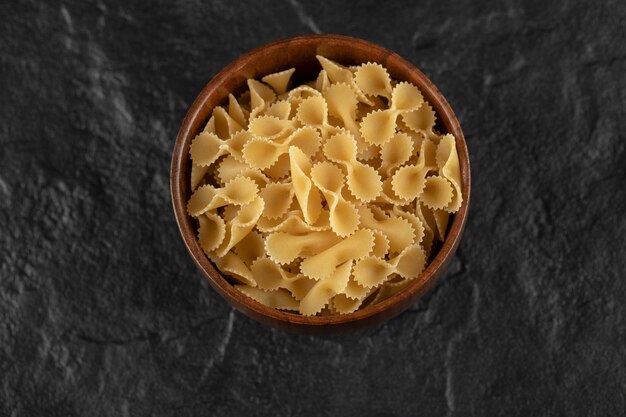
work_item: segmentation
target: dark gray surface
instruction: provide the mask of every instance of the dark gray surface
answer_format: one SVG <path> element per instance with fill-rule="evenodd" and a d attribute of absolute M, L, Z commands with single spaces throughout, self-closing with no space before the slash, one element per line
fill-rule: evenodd
<path fill-rule="evenodd" d="M 625 212 L 626 3 L 618 0 L 585 5 L 580 2 L 456 2 L 445 8 L 437 2 L 309 2 L 295 0 L 280 2 L 137 1 L 68 3 L 21 1 L 0 3 L 0 320 L 0 416 L 142 416 L 243 415 L 618 416 L 626 411 L 626 223 Z M 339 337 L 302 337 L 267 329 L 232 311 L 203 280 L 185 251 L 170 209 L 168 169 L 175 135 L 188 105 L 213 74 L 240 54 L 269 40 L 312 31 L 358 35 L 396 51 L 418 65 L 446 95 L 462 122 L 470 150 L 474 180 L 471 214 L 459 252 L 445 279 L 407 313 L 371 331 Z"/>

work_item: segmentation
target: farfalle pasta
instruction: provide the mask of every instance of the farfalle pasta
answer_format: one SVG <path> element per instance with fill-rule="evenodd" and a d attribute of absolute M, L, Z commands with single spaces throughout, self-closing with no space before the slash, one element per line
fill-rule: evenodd
<path fill-rule="evenodd" d="M 245 295 L 269 307 L 309 316 L 346 314 L 387 299 L 410 285 L 425 269 L 437 243 L 444 240 L 451 215 L 460 209 L 463 201 L 459 160 L 454 136 L 437 132 L 435 112 L 415 85 L 393 79 L 382 65 L 370 62 L 348 67 L 319 55 L 320 73 L 311 83 L 293 86 L 293 68 L 247 81 L 247 90 L 241 95 L 228 94 L 228 104 L 214 108 L 205 127 L 192 141 L 189 151 L 191 164 L 188 214 L 196 219 L 198 243 L 211 261 Z"/>

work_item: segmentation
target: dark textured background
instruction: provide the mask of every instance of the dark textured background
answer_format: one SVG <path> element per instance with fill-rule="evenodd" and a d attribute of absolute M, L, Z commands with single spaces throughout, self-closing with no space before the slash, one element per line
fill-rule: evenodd
<path fill-rule="evenodd" d="M 626 216 L 626 136 L 626 4 L 621 0 L 592 2 L 495 2 L 457 1 L 445 8 L 439 1 L 297 2 L 162 1 L 70 2 L 1 1 L 0 17 L 0 416 L 400 415 L 457 416 L 623 416 L 626 412 Z M 230 309 L 203 280 L 184 249 L 170 207 L 168 170 L 174 139 L 185 112 L 197 92 L 219 69 L 247 50 L 274 39 L 309 32 L 340 33 L 363 37 L 396 51 L 420 67 L 446 95 L 463 124 L 472 158 L 473 184 L 471 215 L 458 255 L 439 285 L 405 314 L 371 331 L 338 337 L 303 337 L 264 328 Z"/>

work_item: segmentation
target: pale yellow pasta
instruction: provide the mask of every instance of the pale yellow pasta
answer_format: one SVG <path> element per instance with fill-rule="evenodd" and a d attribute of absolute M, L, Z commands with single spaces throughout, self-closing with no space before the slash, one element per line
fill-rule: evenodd
<path fill-rule="evenodd" d="M 391 176 L 394 169 L 401 166 L 409 160 L 413 152 L 413 140 L 405 133 L 399 132 L 394 134 L 390 140 L 382 145 L 380 150 L 381 162 L 379 172 L 387 177 Z"/>
<path fill-rule="evenodd" d="M 445 238 L 447 228 L 450 215 L 450 213 L 446 210 L 437 209 L 439 210 L 433 210 L 433 216 L 435 220 L 437 231 L 438 237 L 442 242 Z"/>
<path fill-rule="evenodd" d="M 271 181 L 259 170 L 251 167 L 245 163 L 231 156 L 227 156 L 221 161 L 217 169 L 217 178 L 222 186 L 239 176 L 248 178 L 254 181 L 260 189 Z"/>
<path fill-rule="evenodd" d="M 265 115 L 270 116 L 276 117 L 282 120 L 286 120 L 290 119 L 291 113 L 291 109 L 292 107 L 290 102 L 286 100 L 280 100 L 272 104 L 271 104 L 265 113 Z"/>
<path fill-rule="evenodd" d="M 249 203 L 242 206 L 239 210 L 238 214 L 230 221 L 226 225 L 226 231 L 224 239 L 222 243 L 215 251 L 217 256 L 223 256 L 240 241 L 251 231 L 262 214 L 264 205 L 263 199 L 258 195 L 254 200 Z"/>
<path fill-rule="evenodd" d="M 375 257 L 367 257 L 357 261 L 354 267 L 354 273 L 355 279 L 359 284 L 365 288 L 371 288 L 378 287 L 388 279 L 394 273 L 399 275 L 404 278 L 416 278 L 423 271 L 426 261 L 426 256 L 422 248 L 418 244 L 414 244 L 405 248 L 400 254 L 388 261 Z"/>
<path fill-rule="evenodd" d="M 295 71 L 295 68 L 290 68 L 290 69 L 267 75 L 262 78 L 263 82 L 271 86 L 278 95 L 282 94 L 286 92 L 290 81 L 291 77 Z"/>
<path fill-rule="evenodd" d="M 232 252 L 228 252 L 222 256 L 217 256 L 214 254 L 209 254 L 209 258 L 214 262 L 219 269 L 240 283 L 252 287 L 256 287 L 256 281 L 255 281 L 252 273 L 248 267 L 239 256 Z"/>
<path fill-rule="evenodd" d="M 347 285 L 352 269 L 353 261 L 350 260 L 338 266 L 330 276 L 315 283 L 311 289 L 301 301 L 299 311 L 304 315 L 314 315 L 318 313 L 328 304 L 332 297 L 339 293 L 344 291 Z"/>
<path fill-rule="evenodd" d="M 447 212 L 457 212 L 462 203 L 461 182 L 461 177 L 459 161 L 455 143 L 454 135 L 446 134 L 441 138 L 437 148 L 436 159 L 441 175 L 451 183 L 454 189 L 453 198 L 445 209 Z"/>
<path fill-rule="evenodd" d="M 243 108 L 239 102 L 234 96 L 233 94 L 229 94 L 229 98 L 228 111 L 229 116 L 242 127 L 248 125 L 249 112 Z"/>
<path fill-rule="evenodd" d="M 270 183 L 262 189 L 259 194 L 264 201 L 264 209 L 262 216 L 269 219 L 274 219 L 279 218 L 285 214 L 290 208 L 294 195 L 294 190 L 291 183 Z"/>
<path fill-rule="evenodd" d="M 357 210 L 355 206 L 344 199 L 341 192 L 344 185 L 344 175 L 340 168 L 329 162 L 320 162 L 313 167 L 310 172 L 311 178 L 316 187 L 321 191 L 327 203 L 330 214 L 330 225 L 334 233 L 340 236 L 347 236 L 353 233 L 357 229 L 359 222 L 359 218 Z"/>
<path fill-rule="evenodd" d="M 398 252 L 414 242 L 415 233 L 410 222 L 402 218 L 392 216 L 381 220 L 376 219 L 371 209 L 362 205 L 357 208 L 360 216 L 360 225 L 365 228 L 377 230 L 383 233 L 388 238 L 390 252 Z"/>
<path fill-rule="evenodd" d="M 403 113 L 402 118 L 407 127 L 415 132 L 422 133 L 427 139 L 436 139 L 437 136 L 434 132 L 434 128 L 436 120 L 435 112 L 429 104 L 426 103 L 418 109 L 411 112 Z"/>
<path fill-rule="evenodd" d="M 204 178 L 205 174 L 208 172 L 209 168 L 208 166 L 204 166 L 198 165 L 192 163 L 190 181 L 190 187 L 193 192 L 200 184 Z"/>
<path fill-rule="evenodd" d="M 290 158 L 288 154 L 281 154 L 278 158 L 270 167 L 263 170 L 262 172 L 270 178 L 274 180 L 280 180 L 285 178 L 290 174 L 291 163 Z"/>
<path fill-rule="evenodd" d="M 373 290 L 367 290 L 366 296 L 359 298 L 351 298 L 344 293 L 338 294 L 331 300 L 332 309 L 338 314 L 346 314 L 351 313 L 359 309 L 367 296 L 369 296 Z"/>
<path fill-rule="evenodd" d="M 357 230 L 353 235 L 317 254 L 303 260 L 301 264 L 301 271 L 304 275 L 317 280 L 326 278 L 332 274 L 337 266 L 352 259 L 358 260 L 370 253 L 374 244 L 374 240 L 373 233 L 367 229 Z"/>
<path fill-rule="evenodd" d="M 435 241 L 444 241 L 452 214 L 459 210 L 463 203 L 461 170 L 454 135 L 435 132 L 435 111 L 415 85 L 393 80 L 385 67 L 377 63 L 346 66 L 322 56 L 317 56 L 321 68 L 318 75 L 307 83 L 292 87 L 293 68 L 267 75 L 258 80 L 247 79 L 248 90 L 238 96 L 229 93 L 226 105 L 213 108 L 205 127 L 190 143 L 190 197 L 187 204 L 188 215 L 196 217 L 198 246 L 221 272 L 230 279 L 241 293 L 267 306 L 307 316 L 329 316 L 350 313 L 385 300 L 414 283 L 434 255 Z"/>
<path fill-rule="evenodd" d="M 324 145 L 324 153 L 329 160 L 344 165 L 347 171 L 347 185 L 352 194 L 358 199 L 363 202 L 368 202 L 375 199 L 380 193 L 382 189 L 382 183 L 379 175 L 374 168 L 358 161 L 356 157 L 356 143 L 353 137 L 348 133 L 341 132 L 329 138 Z"/>
<path fill-rule="evenodd" d="M 304 152 L 295 146 L 290 146 L 289 152 L 292 182 L 296 198 L 299 204 L 306 222 L 313 225 L 322 211 L 321 198 L 317 189 L 313 184 L 310 177 L 312 167 L 311 162 Z"/>
<path fill-rule="evenodd" d="M 453 187 L 446 178 L 438 176 L 431 176 L 425 179 L 421 200 L 424 204 L 432 209 L 442 209 L 447 207 L 451 203 L 454 193 Z"/>
<path fill-rule="evenodd" d="M 257 223 L 257 227 L 260 231 L 265 233 L 284 232 L 294 234 L 301 234 L 313 231 L 331 230 L 328 210 L 321 210 L 320 214 L 315 223 L 311 224 L 307 223 L 301 210 L 292 210 L 280 218 L 274 219 L 261 218 Z"/>
<path fill-rule="evenodd" d="M 388 204 L 402 206 L 407 205 L 411 201 L 403 199 L 397 195 L 393 188 L 392 182 L 393 178 L 386 178 L 382 184 L 382 188 L 381 192 L 375 202 L 381 204 Z"/>
<path fill-rule="evenodd" d="M 323 137 L 325 138 L 339 130 L 338 128 L 328 123 L 328 108 L 325 99 L 321 96 L 311 96 L 301 101 L 297 108 L 296 117 L 299 122 L 306 126 L 310 126 L 319 129 Z"/>
<path fill-rule="evenodd" d="M 412 279 L 403 279 L 393 282 L 393 277 L 391 279 L 383 283 L 377 293 L 372 303 L 376 304 L 385 300 L 391 297 L 407 287 L 412 283 Z"/>
<path fill-rule="evenodd" d="M 246 177 L 237 177 L 229 182 L 222 188 L 217 189 L 208 184 L 200 187 L 194 192 L 189 201 L 187 206 L 187 210 L 189 214 L 195 217 L 206 212 L 229 204 L 244 205 L 249 203 L 254 200 L 257 195 L 258 187 L 254 181 Z"/>
<path fill-rule="evenodd" d="M 362 300 L 366 298 L 370 293 L 371 289 L 364 287 L 355 280 L 354 274 L 352 274 L 347 284 L 344 294 L 348 297 L 355 300 Z"/>
<path fill-rule="evenodd" d="M 359 66 L 355 73 L 355 81 L 357 85 L 366 95 L 373 96 L 381 96 L 390 99 L 392 93 L 391 78 L 386 70 L 382 65 L 370 62 Z"/>
<path fill-rule="evenodd" d="M 373 104 L 358 87 L 355 81 L 353 72 L 344 66 L 320 55 L 316 56 L 321 65 L 326 72 L 329 79 L 332 83 L 347 83 L 354 89 L 360 102 L 370 105 Z"/>
<path fill-rule="evenodd" d="M 214 109 L 212 114 L 213 124 L 213 132 L 221 139 L 225 140 L 231 137 L 235 133 L 243 129 L 243 126 L 236 122 L 224 108 L 219 106 Z"/>
<path fill-rule="evenodd" d="M 226 233 L 226 226 L 224 220 L 220 216 L 215 213 L 207 213 L 204 215 L 200 215 L 198 218 L 199 225 L 198 234 L 198 240 L 202 249 L 207 253 L 209 253 L 216 249 L 222 242 Z"/>
<path fill-rule="evenodd" d="M 289 152 L 289 147 L 294 146 L 298 147 L 309 157 L 313 156 L 319 148 L 321 142 L 321 138 L 316 130 L 310 127 L 303 127 L 290 134 L 285 140 L 272 140 L 259 137 L 249 140 L 243 148 L 243 156 L 246 162 L 251 166 L 262 170 L 269 168 L 277 162 L 280 156 Z"/>
<path fill-rule="evenodd" d="M 369 144 L 381 145 L 391 139 L 395 132 L 396 128 L 396 120 L 399 115 L 417 110 L 423 104 L 423 98 L 417 87 L 405 82 L 401 82 L 396 85 L 392 92 L 390 109 L 374 111 L 362 118 L 360 130 L 363 137 Z"/>
<path fill-rule="evenodd" d="M 268 291 L 273 291 L 282 288 L 288 290 L 296 300 L 301 300 L 311 289 L 318 281 L 287 271 L 270 259 L 263 257 L 256 260 L 252 265 L 251 270 L 258 288 Z"/>
<path fill-rule="evenodd" d="M 327 91 L 325 90 L 329 87 L 330 87 L 331 83 L 329 79 L 325 70 L 321 70 L 315 83 L 315 89 L 321 92 Z"/>
<path fill-rule="evenodd" d="M 358 100 L 353 88 L 344 83 L 337 83 L 326 88 L 323 93 L 323 96 L 327 104 L 329 114 L 335 117 L 342 122 L 344 127 L 350 131 L 354 135 L 359 135 L 359 128 L 356 119 L 356 113 Z"/>
<path fill-rule="evenodd" d="M 234 246 L 233 250 L 249 268 L 255 260 L 264 256 L 265 254 L 265 250 L 263 237 L 257 231 L 251 231 L 241 240 Z"/>
<path fill-rule="evenodd" d="M 275 94 L 270 87 L 260 82 L 255 80 L 249 79 L 247 82 L 250 93 L 250 105 L 251 111 L 250 118 L 252 119 L 258 114 L 266 109 L 276 98 Z"/>
<path fill-rule="evenodd" d="M 272 308 L 285 310 L 298 311 L 300 303 L 296 300 L 290 292 L 284 289 L 279 289 L 275 291 L 266 291 L 256 288 L 243 285 L 235 285 L 235 287 L 244 294 L 258 302 Z"/>
<path fill-rule="evenodd" d="M 248 127 L 249 132 L 254 136 L 260 138 L 273 139 L 288 136 L 294 128 L 294 123 L 289 120 L 284 120 L 272 115 L 261 115 L 251 120 Z"/>
<path fill-rule="evenodd" d="M 372 230 L 374 237 L 374 244 L 370 253 L 371 257 L 372 256 L 383 258 L 389 253 L 389 242 L 385 234 L 379 230 Z"/>
<path fill-rule="evenodd" d="M 315 255 L 340 242 L 342 239 L 333 232 L 329 231 L 314 231 L 304 234 L 300 234 L 296 235 L 283 232 L 276 232 L 271 234 L 266 238 L 265 245 L 267 255 L 273 260 L 280 264 L 286 264 L 292 262 L 298 257 Z"/>
<path fill-rule="evenodd" d="M 431 255 L 430 254 L 437 230 L 436 223 L 432 214 L 432 211 L 423 205 L 420 201 L 416 199 L 415 214 L 421 221 L 424 228 L 424 235 L 422 241 L 422 245 L 427 255 Z"/>
<path fill-rule="evenodd" d="M 425 232 L 425 228 L 423 223 L 421 219 L 415 214 L 410 211 L 401 208 L 394 205 L 391 213 L 396 216 L 404 219 L 408 221 L 411 225 L 413 229 L 414 233 L 414 243 L 421 243 L 424 237 Z"/>
<path fill-rule="evenodd" d="M 411 201 L 418 197 L 424 190 L 426 179 L 425 179 L 428 169 L 425 167 L 417 165 L 406 165 L 399 168 L 392 177 L 391 184 L 395 195 L 404 200 Z"/>
<path fill-rule="evenodd" d="M 204 166 L 209 166 L 219 159 L 222 155 L 229 155 L 234 157 L 239 160 L 242 160 L 242 150 L 247 142 L 252 138 L 252 134 L 246 131 L 239 131 L 234 134 L 227 140 L 220 139 L 216 134 L 205 132 L 200 133 L 192 142 L 190 149 L 190 156 L 195 165 Z"/>

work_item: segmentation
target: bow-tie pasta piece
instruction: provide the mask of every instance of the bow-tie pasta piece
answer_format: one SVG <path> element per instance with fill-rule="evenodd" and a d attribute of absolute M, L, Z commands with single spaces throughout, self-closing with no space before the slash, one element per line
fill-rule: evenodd
<path fill-rule="evenodd" d="M 326 72 L 331 83 L 345 83 L 350 85 L 354 89 L 359 101 L 369 105 L 373 104 L 358 87 L 355 81 L 353 72 L 344 66 L 317 54 L 317 58 L 323 68 Z"/>
<path fill-rule="evenodd" d="M 360 308 L 364 302 L 367 297 L 359 298 L 351 298 L 345 294 L 341 293 L 336 295 L 331 301 L 332 309 L 339 314 L 346 314 L 354 312 Z M 369 296 L 373 291 L 373 289 L 368 289 L 366 296 Z"/>
<path fill-rule="evenodd" d="M 393 176 L 391 182 L 394 193 L 403 200 L 411 201 L 419 196 L 423 191 L 425 187 L 427 168 L 411 165 L 400 167 Z"/>
<path fill-rule="evenodd" d="M 260 189 L 269 183 L 269 179 L 259 170 L 251 167 L 245 163 L 231 156 L 227 156 L 219 164 L 216 177 L 221 184 L 225 184 L 240 176 L 248 178 L 254 181 Z"/>
<path fill-rule="evenodd" d="M 270 105 L 265 114 L 265 115 L 270 116 L 276 117 L 281 120 L 289 120 L 291 115 L 291 109 L 292 107 L 290 102 L 285 100 L 280 100 Z"/>
<path fill-rule="evenodd" d="M 374 236 L 374 244 L 371 252 L 371 256 L 380 258 L 384 258 L 388 254 L 389 250 L 389 241 L 386 236 L 382 231 L 378 230 L 371 230 Z"/>
<path fill-rule="evenodd" d="M 421 219 L 417 216 L 411 212 L 403 209 L 401 209 L 397 206 L 393 206 L 391 214 L 397 217 L 402 218 L 406 220 L 410 223 L 413 228 L 414 232 L 414 243 L 421 243 L 424 237 L 425 232 L 425 228 L 423 223 Z"/>
<path fill-rule="evenodd" d="M 379 303 L 387 299 L 396 294 L 410 285 L 413 279 L 403 279 L 401 278 L 395 281 L 393 277 L 382 285 L 378 291 L 372 303 L 375 304 Z"/>
<path fill-rule="evenodd" d="M 257 227 L 261 232 L 266 233 L 283 232 L 293 234 L 303 234 L 314 231 L 323 231 L 331 229 L 330 225 L 329 214 L 328 210 L 322 210 L 318 218 L 315 223 L 310 224 L 305 221 L 301 210 L 291 210 L 283 216 L 277 219 L 269 219 L 262 217 L 257 223 Z"/>
<path fill-rule="evenodd" d="M 382 220 L 377 219 L 370 208 L 362 205 L 358 207 L 360 218 L 361 226 L 370 229 L 377 230 L 383 233 L 388 238 L 390 252 L 399 252 L 406 247 L 414 242 L 415 232 L 409 221 L 402 218 L 394 217 L 385 218 Z"/>
<path fill-rule="evenodd" d="M 290 208 L 294 195 L 293 187 L 291 183 L 270 183 L 261 190 L 259 194 L 264 201 L 265 207 L 262 216 L 269 219 L 274 219 L 279 218 L 285 214 Z"/>
<path fill-rule="evenodd" d="M 193 139 L 189 150 L 191 162 L 190 188 L 192 193 L 187 205 L 188 214 L 196 218 L 198 245 L 224 276 L 237 282 L 236 289 L 269 307 L 291 311 L 295 314 L 326 316 L 350 313 L 385 300 L 410 285 L 424 270 L 435 240 L 444 240 L 451 217 L 462 205 L 460 165 L 454 135 L 435 132 L 435 113 L 418 88 L 409 83 L 392 79 L 384 66 L 371 62 L 347 67 L 322 56 L 317 56 L 321 69 L 318 76 L 309 82 L 292 88 L 293 68 L 264 76 L 261 80 L 247 79 L 248 90 L 238 96 L 229 93 L 226 107 L 215 106 L 202 132 Z"/>
<path fill-rule="evenodd" d="M 250 79 L 247 82 L 250 93 L 250 106 L 251 108 L 250 119 L 252 119 L 266 109 L 277 97 L 270 87 L 258 81 Z"/>
<path fill-rule="evenodd" d="M 295 235 L 282 232 L 273 233 L 268 236 L 265 243 L 266 252 L 270 258 L 280 264 L 286 264 L 291 262 L 297 258 L 303 256 L 315 255 L 340 242 L 341 238 L 331 231 L 317 231 L 299 235 Z"/>
<path fill-rule="evenodd" d="M 198 186 L 202 184 L 204 177 L 209 170 L 209 166 L 205 166 L 197 165 L 192 162 L 190 181 L 191 190 L 194 191 Z"/>
<path fill-rule="evenodd" d="M 301 272 L 305 275 L 313 279 L 320 280 L 329 277 L 335 270 L 337 266 L 352 259 L 359 259 L 368 255 L 372 249 L 374 242 L 374 237 L 372 232 L 367 229 L 363 229 L 357 231 L 352 235 L 318 254 L 304 259 L 301 264 Z"/>
<path fill-rule="evenodd" d="M 243 126 L 236 122 L 224 108 L 218 105 L 213 111 L 212 116 L 204 131 L 208 133 L 213 133 L 221 139 L 225 140 L 232 136 L 235 133 L 242 130 Z"/>
<path fill-rule="evenodd" d="M 288 136 L 294 128 L 292 121 L 279 119 L 280 118 L 274 116 L 264 115 L 265 116 L 260 116 L 250 121 L 249 128 L 250 133 L 256 137 L 270 139 L 274 139 Z"/>
<path fill-rule="evenodd" d="M 217 256 L 213 253 L 209 254 L 209 257 L 222 272 L 228 275 L 238 282 L 251 287 L 256 287 L 256 283 L 250 270 L 242 260 L 234 252 L 229 252 L 222 256 Z"/>
<path fill-rule="evenodd" d="M 444 209 L 449 212 L 454 212 L 458 211 L 462 204 L 463 200 L 461 190 L 461 177 L 459 161 L 455 143 L 454 135 L 448 134 L 441 137 L 437 150 L 436 159 L 441 175 L 447 179 L 452 185 L 454 189 L 454 194 L 450 204 Z"/>
<path fill-rule="evenodd" d="M 403 82 L 396 85 L 392 92 L 391 104 L 389 109 L 371 112 L 362 119 L 360 131 L 363 137 L 367 142 L 376 145 L 381 145 L 391 139 L 395 132 L 396 128 L 396 120 L 399 115 L 416 110 L 423 104 L 423 97 L 419 89 L 411 84 Z"/>
<path fill-rule="evenodd" d="M 357 262 L 354 268 L 354 272 L 355 280 L 361 285 L 366 288 L 371 288 L 378 287 L 383 283 L 394 273 L 399 275 L 404 278 L 416 278 L 424 269 L 426 261 L 426 255 L 419 245 L 411 245 L 403 250 L 398 256 L 388 261 L 379 258 L 371 257 L 367 257 Z"/>
<path fill-rule="evenodd" d="M 391 98 L 392 89 L 390 76 L 385 68 L 379 64 L 373 63 L 362 64 L 356 71 L 355 76 L 355 81 L 358 86 L 366 95 L 373 96 L 380 96 L 389 99 Z"/>
<path fill-rule="evenodd" d="M 221 245 L 216 250 L 217 256 L 223 256 L 248 234 L 253 228 L 263 212 L 264 204 L 262 197 L 257 196 L 253 201 L 241 207 L 236 217 L 234 218 L 226 224 L 226 235 Z"/>
<path fill-rule="evenodd" d="M 353 262 L 350 260 L 337 267 L 332 275 L 315 283 L 311 289 L 301 301 L 299 311 L 306 316 L 318 314 L 330 301 L 332 297 L 344 290 L 350 277 Z"/>
<path fill-rule="evenodd" d="M 307 223 L 314 224 L 318 218 L 322 211 L 321 198 L 317 189 L 313 184 L 310 178 L 312 165 L 309 158 L 298 148 L 293 146 L 289 148 L 290 165 L 292 181 L 295 195 Z"/>
<path fill-rule="evenodd" d="M 355 119 L 356 119 L 356 113 L 358 100 L 354 91 L 348 84 L 342 83 L 330 85 L 324 92 L 323 96 L 327 104 L 329 114 L 339 119 L 347 129 L 355 135 L 359 135 L 359 129 Z"/>
<path fill-rule="evenodd" d="M 394 134 L 390 140 L 381 146 L 381 164 L 379 172 L 387 177 L 391 176 L 394 169 L 401 166 L 409 160 L 413 151 L 413 141 L 407 134 L 399 132 Z"/>
<path fill-rule="evenodd" d="M 233 120 L 241 126 L 245 128 L 248 124 L 249 112 L 243 108 L 239 102 L 234 96 L 233 94 L 229 94 L 228 114 Z"/>
<path fill-rule="evenodd" d="M 244 205 L 254 200 L 258 190 L 257 184 L 251 179 L 244 177 L 237 177 L 221 188 L 217 189 L 208 184 L 198 188 L 193 194 L 188 203 L 187 210 L 190 215 L 196 217 L 203 213 L 229 204 Z"/>
<path fill-rule="evenodd" d="M 341 193 L 344 182 L 344 175 L 340 168 L 328 162 L 320 162 L 313 167 L 311 171 L 311 177 L 315 185 L 323 194 L 328 206 L 330 213 L 330 224 L 333 231 L 340 236 L 347 236 L 353 233 L 357 229 L 359 222 L 358 212 L 354 206 L 343 198 Z"/>
<path fill-rule="evenodd" d="M 315 83 L 315 89 L 322 93 L 327 90 L 326 89 L 330 87 L 331 83 L 329 79 L 325 70 L 321 70 Z"/>
<path fill-rule="evenodd" d="M 215 213 L 206 213 L 198 217 L 199 224 L 198 235 L 198 240 L 202 249 L 207 253 L 209 253 L 216 249 L 222 242 L 226 233 L 226 226 L 224 220 Z"/>
<path fill-rule="evenodd" d="M 223 140 L 213 133 L 202 132 L 194 138 L 190 147 L 190 156 L 195 165 L 204 166 L 208 167 L 218 160 L 221 156 L 229 154 L 241 161 L 243 160 L 242 150 L 247 142 L 252 138 L 252 134 L 246 131 L 239 131 L 232 136 L 227 140 Z"/>
<path fill-rule="evenodd" d="M 259 258 L 252 264 L 251 271 L 259 288 L 268 291 L 273 291 L 281 288 L 289 291 L 296 300 L 302 300 L 309 292 L 317 282 L 304 276 L 288 272 L 279 265 L 267 258 Z"/>
<path fill-rule="evenodd" d="M 321 96 L 312 96 L 303 100 L 299 105 L 296 114 L 297 120 L 305 126 L 309 126 L 317 128 L 321 132 L 323 137 L 325 138 L 339 130 L 340 129 L 328 123 L 328 107 L 325 99 Z"/>
<path fill-rule="evenodd" d="M 434 132 L 434 128 L 436 120 L 435 112 L 429 104 L 426 103 L 415 111 L 407 112 L 402 115 L 403 120 L 407 127 L 408 127 L 415 132 L 424 134 L 427 139 L 436 140 L 437 136 Z"/>
<path fill-rule="evenodd" d="M 264 76 L 262 79 L 263 82 L 271 86 L 278 95 L 280 95 L 286 92 L 290 81 L 291 77 L 295 71 L 295 68 L 291 68 L 286 70 Z"/>
<path fill-rule="evenodd" d="M 294 311 L 298 311 L 299 303 L 288 290 L 283 289 L 279 289 L 275 291 L 267 291 L 243 285 L 235 285 L 235 287 L 244 294 L 256 301 L 268 307 L 277 309 Z"/>
<path fill-rule="evenodd" d="M 265 254 L 265 250 L 263 237 L 257 231 L 252 231 L 235 245 L 233 250 L 248 267 L 251 267 L 254 261 L 264 256 Z"/>
<path fill-rule="evenodd" d="M 211 133 L 202 132 L 195 137 L 190 146 L 190 156 L 194 164 L 195 165 L 208 167 L 215 162 L 218 158 L 226 153 L 228 149 L 224 149 L 225 141 L 221 140 L 216 134 Z"/>
<path fill-rule="evenodd" d="M 356 142 L 349 134 L 343 133 L 338 133 L 327 140 L 324 146 L 324 153 L 329 160 L 344 165 L 347 171 L 347 184 L 349 189 L 356 198 L 363 202 L 368 202 L 375 199 L 380 193 L 382 189 L 382 183 L 379 175 L 374 168 L 358 161 L 356 157 Z"/>
<path fill-rule="evenodd" d="M 264 170 L 269 168 L 275 164 L 281 156 L 288 153 L 290 146 L 295 146 L 299 148 L 309 157 L 313 156 L 317 151 L 320 145 L 321 138 L 315 129 L 308 127 L 304 127 L 297 130 L 290 135 L 285 140 L 279 141 L 274 141 L 262 138 L 254 138 L 247 142 L 243 150 L 243 156 L 247 163 L 253 167 Z M 284 160 L 289 161 L 286 155 Z"/>
<path fill-rule="evenodd" d="M 425 181 L 422 194 L 420 198 L 424 204 L 432 209 L 444 209 L 451 203 L 454 195 L 454 190 L 451 184 L 446 178 L 438 176 L 429 176 Z"/>

